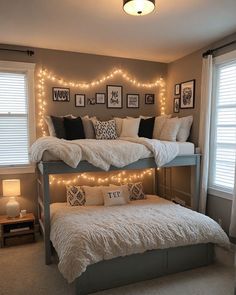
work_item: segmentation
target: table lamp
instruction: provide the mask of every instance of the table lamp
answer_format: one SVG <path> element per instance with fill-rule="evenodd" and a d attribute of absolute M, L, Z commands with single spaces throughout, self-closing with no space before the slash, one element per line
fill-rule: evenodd
<path fill-rule="evenodd" d="M 11 179 L 7 180 L 3 180 L 3 196 L 10 197 L 10 198 L 7 204 L 6 205 L 6 212 L 9 218 L 10 217 L 11 218 L 18 217 L 20 213 L 20 206 L 15 197 L 20 195 L 21 194 L 20 189 L 20 180 L 18 179 Z"/>

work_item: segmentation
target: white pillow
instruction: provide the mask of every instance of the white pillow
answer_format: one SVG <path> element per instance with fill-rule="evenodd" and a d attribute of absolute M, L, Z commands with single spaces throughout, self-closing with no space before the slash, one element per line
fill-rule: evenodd
<path fill-rule="evenodd" d="M 193 122 L 193 116 L 186 116 L 188 117 L 179 118 L 180 123 L 180 127 L 178 132 L 177 135 L 177 141 L 184 142 L 186 142 L 189 136 L 191 127 Z"/>
<path fill-rule="evenodd" d="M 103 190 L 104 205 L 107 206 L 112 206 L 123 205 L 127 204 L 127 200 L 125 196 L 122 188 L 120 187 L 103 187 L 102 192 Z"/>
<path fill-rule="evenodd" d="M 173 118 L 171 119 L 166 119 L 166 120 L 163 127 L 161 131 L 160 138 L 160 140 L 167 141 L 176 141 L 176 137 L 180 127 L 180 123 L 181 123 L 179 119 L 177 118 Z"/>
<path fill-rule="evenodd" d="M 103 205 L 104 203 L 102 188 L 104 187 L 100 186 L 96 186 L 92 187 L 88 186 L 83 186 L 82 189 L 84 190 L 85 194 L 85 206 Z"/>
<path fill-rule="evenodd" d="M 122 185 L 118 185 L 110 184 L 109 186 L 113 188 L 118 188 L 122 189 L 124 197 L 126 198 L 127 204 L 130 200 L 130 195 L 131 197 L 129 189 L 128 184 Z"/>
<path fill-rule="evenodd" d="M 130 119 L 125 118 L 124 120 L 123 118 L 122 131 L 120 137 L 130 137 L 137 138 L 138 136 L 139 126 L 140 122 L 140 118 L 128 118 Z"/>
<path fill-rule="evenodd" d="M 116 125 L 117 136 L 120 137 L 121 131 L 122 131 L 123 119 L 118 117 L 114 117 L 114 118 Z"/>
<path fill-rule="evenodd" d="M 153 133 L 153 139 L 160 139 L 161 132 L 164 125 L 167 119 L 171 117 L 171 115 L 161 115 L 163 116 L 159 116 L 155 118 L 154 128 Z"/>

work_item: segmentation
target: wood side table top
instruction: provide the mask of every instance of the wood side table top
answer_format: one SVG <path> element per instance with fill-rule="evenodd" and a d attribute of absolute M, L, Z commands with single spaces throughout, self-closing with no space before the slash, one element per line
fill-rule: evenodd
<path fill-rule="evenodd" d="M 35 219 L 34 215 L 32 214 L 34 213 L 27 213 L 26 216 L 22 217 L 10 218 L 6 215 L 0 215 L 0 225 L 19 223 L 30 221 L 34 221 Z"/>

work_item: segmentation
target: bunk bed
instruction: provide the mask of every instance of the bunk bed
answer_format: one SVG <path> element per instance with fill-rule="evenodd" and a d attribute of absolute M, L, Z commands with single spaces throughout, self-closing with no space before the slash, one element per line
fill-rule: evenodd
<path fill-rule="evenodd" d="M 87 269 L 80 277 L 76 279 L 76 286 L 77 294 L 86 294 L 100 290 L 107 289 L 131 283 L 142 280 L 149 279 L 163 275 L 210 264 L 213 260 L 213 244 L 209 243 L 181 247 L 148 251 L 141 254 L 136 254 L 104 261 L 91 265 Z M 44 237 L 45 253 L 45 264 L 51 264 L 52 248 L 50 238 L 50 192 L 49 175 L 56 174 L 94 172 L 99 172 L 104 171 L 99 168 L 92 165 L 86 161 L 81 161 L 75 169 L 60 161 L 42 161 L 38 163 L 39 178 L 38 176 L 38 199 L 39 219 L 40 227 Z M 176 157 L 170 162 L 165 164 L 162 168 L 186 166 L 191 166 L 195 168 L 194 177 L 194 187 L 191 198 L 191 209 L 198 211 L 199 195 L 200 167 L 201 154 L 192 154 L 190 155 L 180 155 Z M 111 166 L 109 171 L 126 170 L 133 170 L 150 168 L 154 168 L 153 179 L 153 184 L 154 192 L 157 192 L 157 176 L 158 178 L 157 167 L 154 158 L 144 158 L 122 168 L 118 168 Z"/>

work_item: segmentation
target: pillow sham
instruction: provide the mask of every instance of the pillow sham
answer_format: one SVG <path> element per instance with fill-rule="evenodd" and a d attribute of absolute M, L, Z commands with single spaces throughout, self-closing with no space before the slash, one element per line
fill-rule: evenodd
<path fill-rule="evenodd" d="M 152 139 L 154 126 L 155 118 L 156 117 L 150 117 L 152 118 L 145 119 L 141 118 L 140 122 L 138 135 L 139 137 L 143 137 L 147 138 Z"/>
<path fill-rule="evenodd" d="M 122 129 L 123 122 L 123 118 L 116 117 L 112 118 L 114 119 L 116 124 L 116 128 L 117 136 L 120 137 Z"/>
<path fill-rule="evenodd" d="M 64 117 L 64 123 L 66 139 L 68 140 L 85 139 L 84 127 L 83 126 L 82 120 L 80 117 L 76 118 L 70 118 Z"/>
<path fill-rule="evenodd" d="M 97 138 L 95 136 L 95 132 L 94 127 L 92 121 L 92 120 L 96 120 L 96 117 L 88 118 L 90 117 L 82 117 L 82 124 L 83 122 L 84 131 L 86 139 L 93 139 Z"/>
<path fill-rule="evenodd" d="M 184 142 L 186 142 L 190 134 L 190 130 L 193 122 L 193 116 L 189 116 L 185 117 L 179 118 L 180 122 L 180 126 L 179 130 L 177 134 L 177 141 Z"/>
<path fill-rule="evenodd" d="M 179 119 L 177 118 L 171 118 L 173 119 L 168 119 L 166 120 L 164 125 L 161 131 L 160 138 L 158 139 L 165 141 L 176 141 L 176 137 L 180 127 L 180 123 L 181 123 Z"/>
<path fill-rule="evenodd" d="M 66 139 L 66 136 L 64 124 L 64 117 L 61 117 L 51 116 L 51 120 L 54 128 L 55 134 L 57 138 L 61 138 Z"/>
<path fill-rule="evenodd" d="M 67 185 L 66 187 L 67 205 L 72 206 L 83 206 L 85 203 L 85 196 L 84 192 L 80 186 L 72 185 Z"/>
<path fill-rule="evenodd" d="M 109 186 L 113 188 L 119 188 L 121 189 L 126 200 L 128 203 L 130 200 L 130 193 L 128 185 L 129 184 L 119 185 L 110 184 Z"/>
<path fill-rule="evenodd" d="M 93 121 L 94 129 L 95 129 L 96 139 L 101 140 L 109 140 L 116 139 L 117 137 L 116 127 L 115 120 L 111 120 L 109 121 Z"/>
<path fill-rule="evenodd" d="M 127 118 L 123 119 L 122 129 L 120 137 L 130 137 L 137 138 L 138 136 L 139 126 L 140 122 L 140 118 Z"/>
<path fill-rule="evenodd" d="M 56 137 L 55 129 L 54 128 L 51 117 L 49 116 L 45 116 L 44 119 L 48 128 L 49 134 L 51 136 Z"/>
<path fill-rule="evenodd" d="M 82 188 L 85 194 L 85 206 L 89 206 L 102 205 L 104 204 L 103 194 L 102 190 L 102 186 L 96 186 L 92 187 L 88 186 L 82 186 Z"/>
<path fill-rule="evenodd" d="M 103 187 L 102 189 L 103 193 L 104 203 L 105 206 L 112 206 L 123 205 L 127 204 L 127 200 L 124 194 L 122 187 Z"/>
<path fill-rule="evenodd" d="M 130 199 L 131 201 L 135 200 L 139 200 L 146 199 L 146 197 L 143 191 L 143 186 L 141 182 L 137 183 L 129 183 L 128 186 L 130 194 Z"/>
<path fill-rule="evenodd" d="M 171 117 L 171 115 L 161 115 L 163 116 L 159 116 L 155 118 L 154 128 L 153 133 L 153 139 L 159 139 L 160 137 L 161 132 L 164 125 L 167 119 Z"/>

